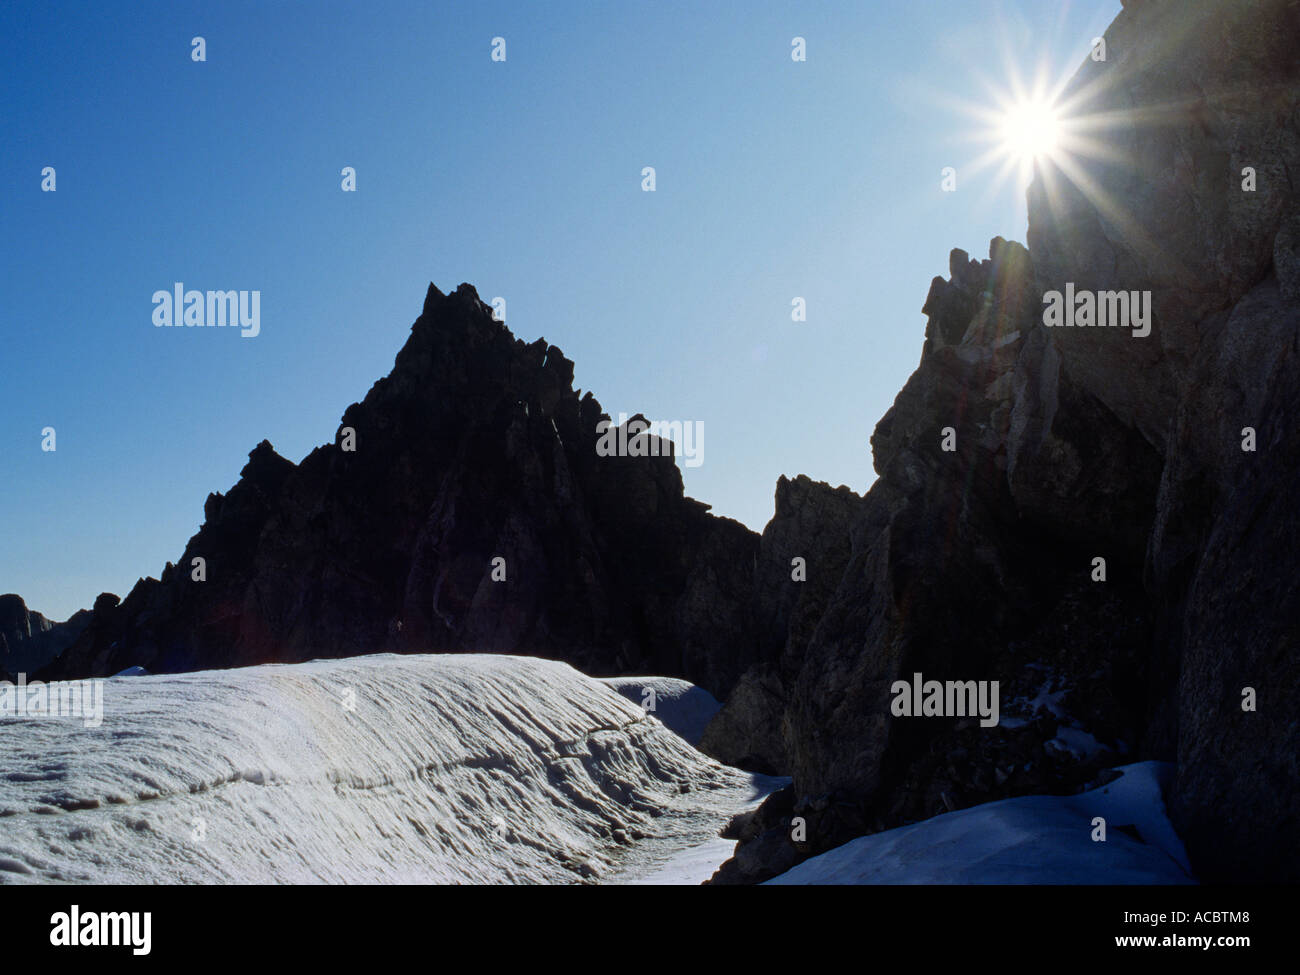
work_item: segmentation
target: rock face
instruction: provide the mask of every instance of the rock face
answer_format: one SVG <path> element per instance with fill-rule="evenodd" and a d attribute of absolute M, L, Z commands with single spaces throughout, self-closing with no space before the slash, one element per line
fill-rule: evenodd
<path fill-rule="evenodd" d="M 760 541 L 753 596 L 752 617 L 756 622 L 755 658 L 702 738 L 701 749 L 721 761 L 763 774 L 788 774 L 792 763 L 786 743 L 786 705 L 812 633 L 841 580 L 850 552 L 850 528 L 862 506 L 862 498 L 844 486 L 834 488 L 801 475 L 793 480 L 782 477 L 776 487 L 774 517 L 765 528 Z"/>
<path fill-rule="evenodd" d="M 1300 628 L 1300 518 L 1294 500 L 1300 485 L 1300 204 L 1294 176 L 1300 169 L 1300 6 L 1287 0 L 1183 2 L 1129 3 L 1107 33 L 1107 61 L 1087 61 L 1060 100 L 1106 153 L 1076 154 L 1066 166 L 1044 161 L 1029 193 L 1029 249 L 995 238 L 985 262 L 954 250 L 947 280 L 936 279 L 924 306 L 928 321 L 921 364 L 871 438 L 878 477 L 853 523 L 846 569 L 768 712 L 760 707 L 769 674 L 743 679 L 704 739 L 726 738 L 726 754 L 782 754 L 794 776 L 793 793 L 736 828 L 743 846 L 714 882 L 754 882 L 847 839 L 978 802 L 1030 792 L 1074 793 L 1121 756 L 1178 760 L 1169 803 L 1199 876 L 1210 881 L 1300 880 Z M 898 717 L 891 710 L 893 682 L 920 673 L 927 679 L 999 681 L 1003 720 L 988 729 L 969 719 Z M 1151 292 L 1151 334 L 1137 338 L 1132 328 L 1048 328 L 1043 323 L 1045 295 L 1075 290 Z"/>
<path fill-rule="evenodd" d="M 24 673 L 30 674 L 50 663 L 75 639 L 89 622 L 90 613 L 82 610 L 63 623 L 51 621 L 39 613 L 29 610 L 22 598 L 15 594 L 0 595 L 0 678 Z"/>
<path fill-rule="evenodd" d="M 1090 196 L 1070 188 L 1063 207 L 1043 179 L 1032 190 L 1029 240 L 1042 287 L 1060 280 L 1130 282 L 1153 291 L 1156 322 L 1151 340 L 1130 340 L 1146 358 L 1088 341 L 1085 332 L 1060 329 L 1062 364 L 1163 454 L 1145 567 L 1148 594 L 1159 615 L 1153 667 L 1176 681 L 1172 713 L 1161 716 L 1160 748 L 1175 742 L 1178 770 L 1170 807 L 1201 877 L 1214 880 L 1300 880 L 1300 822 L 1294 814 L 1300 783 L 1297 739 L 1300 729 L 1300 549 L 1300 522 L 1290 498 L 1300 476 L 1300 307 L 1300 274 L 1295 251 L 1300 204 L 1295 178 L 1300 160 L 1300 5 L 1282 0 L 1193 4 L 1147 3 L 1119 17 L 1108 36 L 1120 59 L 1114 82 L 1099 83 L 1099 64 L 1087 63 L 1073 85 L 1101 110 L 1121 104 L 1163 106 L 1155 125 L 1135 125 L 1117 141 L 1129 166 L 1089 167 L 1097 188 Z M 1260 695 L 1255 711 L 1242 709 L 1246 687 Z M 1253 449 L 1244 449 L 1248 427 L 1255 434 Z M 1120 200 L 1121 221 L 1106 201 Z"/>
<path fill-rule="evenodd" d="M 865 498 L 842 507 L 842 542 L 827 595 L 814 601 L 815 620 L 790 628 L 792 652 L 785 654 L 780 705 L 764 719 L 746 674 L 703 739 L 707 750 L 729 715 L 740 711 L 762 749 L 782 755 L 794 779 L 794 796 L 784 816 L 765 811 L 738 829 L 743 851 L 715 877 L 715 883 L 764 881 L 796 861 L 862 834 L 932 816 L 947 810 L 1020 794 L 1075 792 L 1140 743 L 1147 730 L 1145 701 L 1154 694 L 1146 664 L 1151 622 L 1141 590 L 1142 547 L 1125 534 L 1151 518 L 1160 468 L 1157 454 L 1080 388 L 1058 379 L 1053 392 L 1069 399 L 1053 427 L 1031 429 L 1052 451 L 1103 461 L 1092 468 L 1033 457 L 1053 478 L 1015 480 L 1017 460 L 1009 449 L 1020 392 L 1036 385 L 1044 359 L 1055 362 L 1037 311 L 1033 266 L 1024 247 L 996 238 L 983 262 L 954 250 L 948 280 L 935 279 L 925 306 L 929 319 L 921 364 L 871 438 L 879 479 Z M 982 728 L 975 717 L 929 718 L 894 716 L 894 683 L 920 673 L 924 679 L 999 682 L 1000 725 Z M 1091 582 L 1091 558 L 1107 557 L 1108 584 Z M 1096 506 L 1097 518 L 1057 517 L 1058 509 Z M 791 842 L 793 818 L 804 820 L 805 838 Z M 769 742 L 772 722 L 782 727 L 781 747 Z M 730 754 L 745 751 L 744 734 L 734 734 Z M 767 852 L 761 857 L 744 848 L 746 839 Z"/>
<path fill-rule="evenodd" d="M 295 465 L 261 442 L 230 492 L 208 497 L 203 526 L 158 580 L 142 580 L 123 601 L 101 596 L 88 630 L 44 676 L 107 675 L 136 664 L 157 673 L 378 652 L 487 651 L 562 658 L 590 673 L 645 673 L 681 676 L 722 696 L 752 660 L 753 625 L 747 613 L 759 538 L 741 524 L 709 514 L 705 505 L 687 498 L 668 442 L 646 437 L 635 446 L 662 448 L 660 456 L 599 456 L 600 404 L 572 389 L 573 365 L 555 345 L 516 340 L 468 284 L 447 295 L 430 286 L 424 307 L 390 374 L 344 413 L 337 439 Z"/>
<path fill-rule="evenodd" d="M 1057 287 L 1069 279 L 1080 289 L 1151 289 L 1156 322 L 1149 340 L 1100 341 L 1088 331 L 1064 329 L 1055 339 L 1067 370 L 1118 416 L 1163 450 L 1170 432 L 1170 420 L 1188 391 L 1193 365 L 1200 353 L 1208 317 L 1229 310 L 1260 282 L 1264 270 L 1272 266 L 1279 231 L 1294 211 L 1294 163 L 1298 149 L 1296 36 L 1300 13 L 1290 0 L 1152 0 L 1126 9 L 1106 33 L 1107 61 L 1086 60 L 1062 98 L 1074 116 L 1104 119 L 1104 128 L 1089 135 L 1105 144 L 1109 161 L 1083 159 L 1084 180 L 1052 171 L 1031 186 L 1028 241 L 1042 285 Z M 1243 192 L 1244 168 L 1254 170 L 1254 190 Z"/>

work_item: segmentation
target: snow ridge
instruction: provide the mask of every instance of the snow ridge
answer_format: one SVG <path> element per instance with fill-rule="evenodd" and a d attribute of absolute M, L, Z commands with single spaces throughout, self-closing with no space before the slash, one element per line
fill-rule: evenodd
<path fill-rule="evenodd" d="M 719 816 L 753 796 L 752 778 L 709 760 L 617 692 L 564 664 L 532 658 L 469 654 L 404 656 L 387 655 L 187 674 L 112 679 L 104 689 L 104 724 L 92 729 L 73 719 L 0 719 L 0 753 L 8 757 L 0 779 L 0 882 L 150 883 L 383 882 L 588 882 L 625 875 L 644 848 L 688 832 L 702 840 L 716 833 Z"/>

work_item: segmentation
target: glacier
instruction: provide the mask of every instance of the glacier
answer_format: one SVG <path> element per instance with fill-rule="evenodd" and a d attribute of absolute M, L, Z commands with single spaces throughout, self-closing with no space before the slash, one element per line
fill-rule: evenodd
<path fill-rule="evenodd" d="M 716 833 L 732 816 L 784 782 L 720 766 L 616 689 L 634 697 L 626 682 L 598 682 L 559 661 L 486 654 L 382 655 L 171 675 L 124 676 L 105 681 L 103 725 L 53 718 L 0 719 L 0 883 L 654 883 L 709 875 L 708 857 L 727 853 Z"/>

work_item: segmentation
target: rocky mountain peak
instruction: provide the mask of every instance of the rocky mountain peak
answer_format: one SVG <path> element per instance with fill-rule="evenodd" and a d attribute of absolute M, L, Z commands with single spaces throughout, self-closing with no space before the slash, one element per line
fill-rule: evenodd
<path fill-rule="evenodd" d="M 726 694 L 752 653 L 753 625 L 747 614 L 758 536 L 686 497 L 670 451 L 644 456 L 599 455 L 597 423 L 609 419 L 593 396 L 573 390 L 573 364 L 554 344 L 518 340 L 467 283 L 446 295 L 433 285 L 391 372 L 344 411 L 335 439 L 294 466 L 264 441 L 253 449 L 236 485 L 207 499 L 204 522 L 172 569 L 137 585 L 119 606 L 96 613 L 96 624 L 52 668 L 51 675 L 107 674 L 135 664 L 159 672 L 385 651 L 497 651 L 560 657 L 598 673 L 647 672 L 683 676 Z M 200 580 L 191 566 L 201 557 L 207 574 Z"/>

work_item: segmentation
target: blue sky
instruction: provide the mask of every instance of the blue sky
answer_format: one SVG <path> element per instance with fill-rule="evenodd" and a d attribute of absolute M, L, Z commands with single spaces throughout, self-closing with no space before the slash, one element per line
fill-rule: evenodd
<path fill-rule="evenodd" d="M 683 470 L 688 493 L 759 530 L 770 516 L 776 478 L 800 473 L 865 492 L 874 478 L 867 438 L 920 358 L 925 292 L 955 246 L 984 258 L 991 236 L 1025 239 L 1024 184 L 974 167 L 988 129 L 970 114 L 1039 66 L 1070 75 L 1120 8 L 1119 0 L 858 3 L 258 3 L 6 4 L 0 12 L 0 217 L 4 230 L 0 411 L 0 592 L 20 592 L 31 607 L 58 619 L 163 568 L 199 526 L 206 494 L 232 486 L 252 447 L 264 437 L 294 462 L 333 436 L 342 411 L 390 369 L 431 280 L 446 291 L 467 280 L 487 299 L 506 297 L 508 326 L 525 341 L 545 337 L 576 362 L 575 385 L 592 391 L 608 411 L 704 422 L 704 464 Z M 154 329 L 151 296 L 178 280 L 193 288 L 261 290 L 261 335 L 247 340 L 231 330 Z M 356 167 L 357 193 L 340 191 L 342 167 Z M 942 167 L 958 169 L 957 192 L 940 190 Z M 791 322 L 792 297 L 806 298 L 808 322 Z M 657 191 L 641 191 L 641 167 L 656 167 Z M 191 61 L 191 37 L 205 37 L 207 62 Z M 806 38 L 807 62 L 790 60 L 792 37 Z M 506 38 L 506 62 L 490 60 L 492 37 Z M 40 191 L 44 166 L 56 167 L 56 192 Z M 41 451 L 43 427 L 57 429 L 57 451 Z"/>

